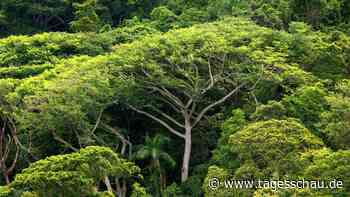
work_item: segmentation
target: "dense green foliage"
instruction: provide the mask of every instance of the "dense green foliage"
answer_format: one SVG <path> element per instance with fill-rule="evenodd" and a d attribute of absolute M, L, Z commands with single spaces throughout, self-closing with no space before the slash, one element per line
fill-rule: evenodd
<path fill-rule="evenodd" d="M 328 196 L 350 196 L 350 2 L 346 0 L 190 0 L 55 0 L 1 0 L 0 5 L 0 134 L 0 196 L 21 196 L 25 197 L 46 196 L 146 197 L 153 196 L 245 196 L 249 197 Z M 242 180 L 304 180 L 342 181 L 344 187 L 333 189 L 296 188 L 278 189 L 269 188 L 229 189 L 221 185 L 215 189 L 209 187 L 212 178 Z"/>
<path fill-rule="evenodd" d="M 140 169 L 130 162 L 128 162 L 118 157 L 118 155 L 108 148 L 94 147 L 88 147 L 81 150 L 77 153 L 56 156 L 52 156 L 34 163 L 17 175 L 11 185 L 16 191 L 21 190 L 24 188 L 41 196 L 59 196 L 65 194 L 69 196 L 81 196 L 94 195 L 96 184 L 106 176 L 121 177 L 127 178 L 132 176 L 136 176 Z"/>

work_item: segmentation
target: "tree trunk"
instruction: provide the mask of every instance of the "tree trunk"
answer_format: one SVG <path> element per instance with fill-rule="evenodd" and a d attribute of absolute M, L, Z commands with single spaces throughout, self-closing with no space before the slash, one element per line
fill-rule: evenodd
<path fill-rule="evenodd" d="M 126 181 L 121 179 L 122 178 L 115 178 L 116 186 L 116 193 L 117 197 L 126 197 L 127 192 L 127 188 Z"/>
<path fill-rule="evenodd" d="M 9 174 L 7 172 L 3 172 L 4 180 L 5 178 L 6 185 L 10 184 Z"/>
<path fill-rule="evenodd" d="M 122 191 L 120 183 L 119 178 L 115 178 L 116 187 L 116 191 L 117 197 L 122 197 Z"/>
<path fill-rule="evenodd" d="M 155 160 L 156 169 L 158 169 L 159 173 L 159 177 L 160 193 L 160 197 L 162 193 L 165 188 L 164 183 L 162 171 L 160 164 L 160 160 L 158 159 Z"/>
<path fill-rule="evenodd" d="M 191 152 L 192 141 L 191 137 L 191 133 L 192 129 L 190 125 L 188 124 L 186 124 L 185 129 L 186 129 L 185 138 L 185 148 L 183 158 L 182 170 L 181 175 L 181 181 L 184 182 L 188 179 L 189 172 L 189 168 Z"/>
<path fill-rule="evenodd" d="M 111 185 L 110 180 L 108 176 L 105 176 L 104 178 L 104 182 L 106 186 L 108 191 L 113 193 L 113 190 Z"/>
<path fill-rule="evenodd" d="M 160 177 L 161 189 L 160 187 L 161 191 L 161 194 L 163 192 L 166 187 L 166 177 L 165 173 L 163 174 L 164 173 L 160 173 Z"/>
<path fill-rule="evenodd" d="M 122 197 L 126 197 L 127 191 L 127 187 L 126 182 L 124 179 L 122 182 Z"/>

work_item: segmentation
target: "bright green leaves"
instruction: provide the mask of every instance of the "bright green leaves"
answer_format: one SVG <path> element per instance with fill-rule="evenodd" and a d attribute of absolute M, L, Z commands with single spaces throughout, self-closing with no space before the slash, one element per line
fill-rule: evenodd
<path fill-rule="evenodd" d="M 21 79 L 37 75 L 42 73 L 46 70 L 48 70 L 52 68 L 54 66 L 51 64 L 45 64 L 43 65 L 36 65 L 30 66 L 32 65 L 17 67 L 8 67 L 0 68 L 0 79 L 9 78 Z"/>
<path fill-rule="evenodd" d="M 245 179 L 254 178 L 270 178 L 277 179 L 295 175 L 295 173 L 298 173 L 299 167 L 295 162 L 295 158 L 297 158 L 299 153 L 312 149 L 317 149 L 323 146 L 323 142 L 295 120 L 290 119 L 288 120 L 272 120 L 254 123 L 249 125 L 242 130 L 232 135 L 229 142 L 232 148 L 232 152 L 238 155 L 237 159 L 241 160 L 241 165 L 235 172 L 235 177 Z M 255 169 L 252 172 L 251 168 Z"/>
<path fill-rule="evenodd" d="M 328 105 L 326 97 L 329 92 L 324 88 L 319 85 L 315 84 L 312 86 L 310 85 L 306 86 L 302 86 L 295 90 L 293 90 L 293 94 L 285 96 L 280 102 L 274 101 L 269 101 L 267 104 L 258 106 L 255 111 L 251 117 L 254 120 L 284 119 L 291 117 L 299 119 L 307 128 L 311 129 L 313 133 L 318 134 L 316 135 L 321 136 L 321 132 L 319 128 L 318 129 L 318 124 L 321 119 L 321 114 L 328 110 Z"/>
<path fill-rule="evenodd" d="M 170 10 L 166 7 L 163 6 L 153 9 L 150 15 L 152 20 L 156 21 L 156 26 L 162 31 L 166 31 L 170 29 L 171 29 L 171 24 L 175 22 L 177 20 L 177 16 Z"/>
<path fill-rule="evenodd" d="M 90 130 L 93 128 L 92 123 L 101 109 L 108 103 L 112 102 L 112 89 L 107 72 L 102 69 L 100 70 L 95 66 L 104 61 L 104 58 L 94 60 L 87 64 L 78 66 L 82 61 L 86 61 L 86 57 L 81 57 L 69 61 L 38 77 L 26 80 L 17 88 L 15 93 L 17 102 L 21 104 L 20 108 L 17 112 L 16 116 L 22 131 L 31 132 L 38 136 L 43 136 L 52 135 L 56 137 L 63 136 L 62 138 L 73 144 L 85 145 L 91 143 L 91 137 Z M 39 147 L 48 145 L 39 141 L 35 141 Z M 68 71 L 66 67 L 70 68 Z"/>
<path fill-rule="evenodd" d="M 117 28 L 111 31 L 100 33 L 78 33 L 74 34 L 64 33 L 49 33 L 39 34 L 32 36 L 11 36 L 0 40 L 0 78 L 25 78 L 37 75 L 47 70 L 52 68 L 69 58 L 82 55 L 95 56 L 104 54 L 112 51 L 113 46 L 117 44 L 130 42 L 144 37 L 150 34 L 158 34 L 157 30 L 148 25 L 139 24 L 134 26 Z"/>
<path fill-rule="evenodd" d="M 235 190 L 231 189 L 228 189 L 223 186 L 218 185 L 220 186 L 214 190 L 211 190 L 211 188 L 209 186 L 213 180 L 224 180 L 227 179 L 228 181 L 231 176 L 230 172 L 227 169 L 221 168 L 217 166 L 211 166 L 208 168 L 208 172 L 206 177 L 204 181 L 202 187 L 203 192 L 204 190 L 204 196 L 207 197 L 211 197 L 236 196 L 240 195 L 241 197 L 240 193 Z"/>
<path fill-rule="evenodd" d="M 197 91 L 206 86 L 209 79 L 208 66 L 211 65 L 214 73 L 218 73 L 223 69 L 227 76 L 234 73 L 244 73 L 241 78 L 230 78 L 230 80 L 235 80 L 231 83 L 236 83 L 236 79 L 243 81 L 252 81 L 256 80 L 251 73 L 260 74 L 262 66 L 254 57 L 249 57 L 250 52 L 260 45 L 243 41 L 245 40 L 252 40 L 252 42 L 258 42 L 261 40 L 258 33 L 251 35 L 247 38 L 240 36 L 243 34 L 248 34 L 248 31 L 257 30 L 262 33 L 265 29 L 258 27 L 244 20 L 233 19 L 220 23 L 200 26 L 168 33 L 164 36 L 157 36 L 145 39 L 142 43 L 136 42 L 131 46 L 119 47 L 115 54 L 121 57 L 116 57 L 127 71 L 137 73 L 138 77 L 136 79 L 139 81 L 145 80 L 141 78 L 145 71 L 150 75 L 144 79 L 159 82 L 166 87 L 181 88 L 184 90 Z M 135 50 L 126 52 L 131 55 L 124 54 L 127 48 Z M 135 71 L 128 70 L 135 66 Z M 235 48 L 231 45 L 235 45 L 242 48 Z M 196 92 L 185 92 L 191 94 Z M 242 27 L 244 29 L 237 30 Z"/>
<path fill-rule="evenodd" d="M 241 189 L 237 188 L 225 189 L 222 184 L 217 190 L 212 190 L 208 189 L 209 181 L 217 177 L 220 181 L 229 180 L 294 180 L 303 177 L 304 163 L 299 160 L 301 154 L 313 150 L 321 149 L 324 145 L 321 139 L 314 135 L 299 122 L 294 119 L 279 120 L 271 119 L 273 120 L 253 122 L 242 127 L 237 131 L 233 130 L 229 140 L 229 144 L 220 143 L 214 154 L 213 160 L 214 164 L 219 164 L 219 166 L 211 166 L 209 167 L 207 176 L 203 184 L 203 189 L 206 196 L 252 196 L 255 189 Z M 218 158 L 226 158 L 226 161 L 219 162 Z M 224 133 L 229 133 L 225 129 Z M 236 118 L 238 112 L 235 112 Z M 279 196 L 277 191 L 276 195 Z"/>
<path fill-rule="evenodd" d="M 309 128 L 314 128 L 314 124 L 318 122 L 320 119 L 319 117 L 322 112 L 326 110 L 327 106 L 325 97 L 327 93 L 324 89 L 316 86 L 308 86 L 299 88 L 293 95 L 284 98 L 282 102 L 285 105 L 288 112 L 289 116 L 294 117 L 299 119 Z"/>
<path fill-rule="evenodd" d="M 79 33 L 75 34 L 57 33 L 12 37 L 0 40 L 0 78 L 19 78 L 23 80 L 0 80 L 0 92 L 1 112 L 15 119 L 21 140 L 30 142 L 31 153 L 40 158 L 47 155 L 58 154 L 94 144 L 114 145 L 121 142 L 97 124 L 100 113 L 102 123 L 129 128 L 124 118 L 134 123 L 135 116 L 124 104 L 130 104 L 161 116 L 160 109 L 173 116 L 171 105 L 176 105 L 178 100 L 168 106 L 164 102 L 164 97 L 151 88 L 163 88 L 184 102 L 190 96 L 197 105 L 194 109 L 207 106 L 221 98 L 238 85 L 244 83 L 245 87 L 221 104 L 222 108 L 212 108 L 207 114 L 225 113 L 232 108 L 241 107 L 244 111 L 234 110 L 231 117 L 223 123 L 221 136 L 211 162 L 219 167 L 210 167 L 209 174 L 224 177 L 231 173 L 240 178 L 285 178 L 289 176 L 314 177 L 322 171 L 322 163 L 334 167 L 330 160 L 337 158 L 341 161 L 349 155 L 342 152 L 328 153 L 325 160 L 320 158 L 305 166 L 307 173 L 299 166 L 299 156 L 305 152 L 327 146 L 335 150 L 349 149 L 349 83 L 345 79 L 334 88 L 332 84 L 339 79 L 348 78 L 349 37 L 339 31 L 328 35 L 318 32 L 313 32 L 311 27 L 303 23 L 291 23 L 289 29 L 290 33 L 261 27 L 248 20 L 240 18 L 229 18 L 213 23 L 199 25 L 162 34 L 156 29 L 166 31 L 174 27 L 181 27 L 208 20 L 209 16 L 199 7 L 178 12 L 166 7 L 157 7 L 151 14 L 152 20 L 144 23 L 136 18 L 127 22 L 124 27 L 102 33 Z M 53 193 L 62 191 L 62 187 L 70 192 L 93 192 L 95 184 L 104 176 L 123 176 L 118 172 L 126 172 L 125 176 L 131 175 L 130 168 L 112 164 L 115 160 L 101 152 L 90 149 L 76 154 L 53 157 L 36 163 L 19 175 L 15 182 L 23 189 L 29 185 L 39 195 L 44 184 Z M 146 142 L 137 153 L 140 159 L 150 159 L 151 168 L 163 171 L 165 165 L 174 166 L 174 160 L 162 150 L 160 138 L 146 138 Z M 191 164 L 208 159 L 208 153 L 214 145 L 215 137 L 204 141 L 205 136 L 217 136 L 217 132 L 205 121 L 201 121 L 192 137 L 195 147 Z M 96 1 L 84 1 L 80 8 L 81 18 L 77 20 L 77 31 L 97 31 L 100 27 L 101 14 Z M 276 27 L 284 26 L 284 17 L 288 18 L 288 14 L 281 11 L 281 7 L 264 5 L 256 10 L 255 15 L 262 23 Z M 160 130 L 160 125 L 150 124 L 143 116 L 136 116 L 141 125 L 132 125 L 130 131 L 120 133 L 138 137 L 144 131 L 143 124 Z M 134 195 L 147 195 L 140 185 L 134 184 Z M 192 176 L 187 185 L 199 185 L 200 176 Z M 231 12 L 230 1 L 220 1 L 227 12 Z M 215 87 L 205 93 L 206 87 L 210 87 L 212 74 L 214 78 Z M 167 123 L 179 121 L 181 115 L 166 119 Z M 150 178 L 159 184 L 162 173 Z M 132 5 L 141 5 L 143 1 L 133 1 Z M 315 76 L 331 80 L 326 83 Z M 178 190 L 175 186 L 167 189 L 174 192 Z M 130 138 L 132 143 L 141 141 Z M 338 173 L 347 173 L 339 169 Z M 27 192 L 28 196 L 36 194 Z M 323 143 L 315 134 L 323 139 Z M 263 190 L 255 194 L 263 194 Z"/>
<path fill-rule="evenodd" d="M 12 118 L 15 107 L 11 101 L 11 99 L 9 95 L 11 93 L 14 91 L 16 86 L 20 84 L 21 83 L 17 80 L 11 79 L 0 79 L 0 118 L 3 119 L 7 119 L 7 117 L 8 117 Z"/>
<path fill-rule="evenodd" d="M 301 161 L 307 166 L 304 170 L 304 178 L 311 180 L 325 180 L 330 181 L 335 180 L 342 181 L 342 187 L 335 189 L 323 189 L 307 191 L 316 196 L 325 196 L 329 195 L 336 196 L 346 196 L 350 191 L 350 150 L 343 150 L 336 152 L 334 152 L 328 149 L 321 149 L 319 150 L 315 150 L 302 154 Z"/>
<path fill-rule="evenodd" d="M 310 27 L 302 23 L 291 23 L 290 30 L 293 34 L 292 43 L 290 44 L 289 51 L 290 60 L 299 64 L 304 70 L 312 72 L 314 75 L 324 79 L 328 79 L 337 80 L 346 78 L 348 74 L 348 64 L 345 62 L 349 61 L 349 37 L 345 34 L 341 32 L 337 31 L 327 34 L 322 33 L 318 32 L 314 32 L 310 31 Z"/>
<path fill-rule="evenodd" d="M 0 189 L 0 196 L 3 197 L 10 197 L 12 192 L 13 192 L 13 188 L 11 188 L 8 186 L 1 186 Z"/>
<path fill-rule="evenodd" d="M 174 12 L 174 10 L 170 10 L 168 7 L 164 6 L 161 6 L 154 8 L 150 14 L 152 20 L 150 24 L 154 25 L 156 28 L 160 30 L 165 32 L 170 30 L 173 29 L 177 29 L 183 27 L 189 27 L 193 25 L 202 23 L 210 21 L 210 18 L 208 12 L 202 9 L 194 7 L 188 8 L 189 9 L 185 8 L 180 12 L 182 14 L 176 14 L 179 12 Z"/>
<path fill-rule="evenodd" d="M 260 5 L 262 6 L 255 10 L 253 15 L 252 18 L 254 20 L 259 24 L 273 28 L 280 29 L 282 29 L 284 26 L 283 16 L 285 12 L 289 11 L 287 10 L 279 10 L 273 5 L 269 4 L 265 3 L 267 4 Z"/>
<path fill-rule="evenodd" d="M 146 190 L 144 189 L 146 188 L 141 187 L 139 183 L 135 183 L 132 185 L 133 191 L 131 195 L 131 197 L 151 197 L 151 195 L 147 194 Z"/>
<path fill-rule="evenodd" d="M 320 116 L 321 121 L 317 126 L 322 132 L 325 136 L 325 140 L 328 145 L 332 148 L 337 150 L 339 149 L 346 150 L 350 148 L 349 144 L 350 136 L 350 124 L 349 120 L 350 114 L 350 103 L 349 90 L 350 86 L 349 84 L 349 80 L 343 80 L 336 85 L 336 89 L 335 93 L 326 97 L 327 103 L 329 106 L 329 110 L 323 112 Z"/>
<path fill-rule="evenodd" d="M 222 130 L 221 135 L 219 139 L 217 148 L 213 151 L 213 153 L 212 160 L 214 164 L 222 166 L 226 166 L 228 168 L 233 169 L 238 167 L 240 163 L 236 160 L 236 155 L 232 154 L 231 147 L 229 143 L 230 136 L 237 132 L 244 127 L 247 123 L 244 112 L 242 110 L 238 109 L 232 111 L 232 116 L 223 122 L 221 130 Z"/>
<path fill-rule="evenodd" d="M 65 58 L 74 55 L 89 55 L 93 56 L 108 51 L 112 44 L 112 39 L 108 37 L 101 35 L 96 36 L 95 34 L 78 34 L 56 33 L 46 33 L 44 34 L 39 34 L 32 37 L 26 36 L 13 36 L 0 40 L 0 66 L 19 66 L 29 64 L 41 64 L 50 62 L 52 63 L 56 63 L 58 59 Z"/>
<path fill-rule="evenodd" d="M 225 170 L 225 174 L 221 178 L 248 179 L 265 179 L 276 180 L 292 179 L 323 180 L 330 181 L 335 179 L 343 181 L 344 187 L 336 190 L 315 190 L 311 189 L 297 190 L 279 190 L 275 192 L 268 190 L 258 190 L 253 194 L 257 196 L 272 195 L 280 196 L 285 195 L 312 195 L 323 196 L 339 194 L 346 195 L 349 189 L 347 175 L 349 162 L 348 147 L 349 138 L 348 115 L 347 109 L 349 108 L 348 89 L 349 84 L 346 79 L 336 84 L 334 94 L 319 85 L 300 87 L 290 95 L 285 96 L 280 102 L 271 101 L 264 105 L 260 105 L 250 117 L 251 122 L 237 132 L 238 122 L 232 127 L 227 126 L 229 122 L 237 119 L 237 112 L 223 124 L 223 139 L 227 139 L 227 133 L 231 133 L 230 140 L 230 151 L 224 143 L 219 143 L 212 160 L 214 165 L 219 163 L 219 167 L 213 166 L 209 168 L 207 179 Z M 328 149 L 321 149 L 327 146 L 339 151 L 334 153 Z M 249 191 L 245 190 L 241 195 L 246 195 L 250 196 Z M 204 189 L 207 195 L 216 195 Z M 224 158 L 228 162 L 217 162 Z M 312 129 L 306 129 L 301 123 Z M 240 164 L 236 164 L 232 160 L 237 160 Z M 222 197 L 229 194 L 217 194 Z M 287 117 L 294 117 L 299 119 L 291 119 Z"/>
<path fill-rule="evenodd" d="M 261 105 L 257 107 L 255 112 L 251 115 L 251 118 L 254 120 L 261 120 L 280 119 L 285 119 L 286 117 L 287 111 L 284 105 L 279 102 L 274 101 L 270 101 L 265 105 Z"/>
<path fill-rule="evenodd" d="M 70 23 L 70 28 L 75 32 L 96 32 L 100 30 L 103 24 L 96 12 L 97 6 L 97 0 L 87 0 L 82 3 L 73 3 L 73 6 L 75 10 L 75 20 L 71 22 Z"/>
<path fill-rule="evenodd" d="M 115 43 L 126 43 L 141 39 L 144 37 L 152 34 L 153 35 L 160 33 L 160 32 L 150 25 L 141 23 L 137 23 L 139 24 L 135 24 L 128 26 L 117 28 L 109 32 L 105 33 L 107 35 L 112 37 Z"/>
<path fill-rule="evenodd" d="M 140 169 L 132 163 L 118 157 L 118 155 L 108 148 L 91 146 L 81 150 L 78 152 L 69 154 L 49 157 L 31 164 L 29 168 L 25 169 L 21 173 L 16 176 L 15 180 L 11 183 L 11 187 L 22 190 L 33 191 L 39 194 L 39 196 L 57 196 L 65 193 L 71 196 L 89 196 L 95 192 L 96 186 L 105 176 L 118 177 L 131 177 L 135 176 L 139 173 Z"/>

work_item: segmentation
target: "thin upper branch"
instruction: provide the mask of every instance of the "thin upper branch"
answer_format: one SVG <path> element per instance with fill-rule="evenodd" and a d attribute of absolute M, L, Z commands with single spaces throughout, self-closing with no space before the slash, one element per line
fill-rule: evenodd
<path fill-rule="evenodd" d="M 210 85 L 208 86 L 213 87 L 214 85 L 214 79 L 211 66 L 210 59 L 208 59 L 208 69 L 210 80 Z"/>
<path fill-rule="evenodd" d="M 102 116 L 104 111 L 104 109 L 103 109 L 101 110 L 100 110 L 99 114 L 93 129 L 92 129 L 91 133 L 93 134 L 95 132 L 99 125 L 101 121 Z"/>
<path fill-rule="evenodd" d="M 133 110 L 150 118 L 156 121 L 165 127 L 172 133 L 182 138 L 185 138 L 185 135 L 179 132 L 174 129 L 168 124 L 162 120 L 154 116 L 149 113 L 142 110 L 138 109 L 133 106 L 129 104 L 128 103 L 128 107 L 129 107 Z"/>
<path fill-rule="evenodd" d="M 179 109 L 173 104 L 169 101 L 165 99 L 161 98 L 158 98 L 158 99 L 167 104 L 176 112 L 179 113 L 181 113 L 181 109 Z"/>
<path fill-rule="evenodd" d="M 181 100 L 170 92 L 170 91 L 163 87 L 159 88 L 155 86 L 151 86 L 153 87 L 149 87 L 149 88 L 157 91 L 162 95 L 168 98 L 172 101 L 181 109 L 185 108 L 184 107 L 184 105 Z"/>
<path fill-rule="evenodd" d="M 25 151 L 35 159 L 38 160 L 38 159 L 30 150 L 30 148 L 28 149 L 22 144 L 18 138 L 17 133 L 17 128 L 14 122 L 11 118 L 8 118 L 8 122 L 10 123 L 10 128 L 12 136 L 15 141 L 15 142 L 19 147 Z"/>
<path fill-rule="evenodd" d="M 8 157 L 10 150 L 10 145 L 12 144 L 13 140 L 8 133 L 7 138 L 8 138 L 7 142 L 5 146 L 5 151 L 2 158 L 3 161 L 6 161 Z"/>
<path fill-rule="evenodd" d="M 104 123 L 101 123 L 101 126 L 110 131 L 117 136 L 119 136 L 117 137 L 121 139 L 120 140 L 128 144 L 131 144 L 129 140 L 128 140 L 116 129 L 112 127 L 111 126 Z"/>
<path fill-rule="evenodd" d="M 212 88 L 215 84 L 215 80 L 212 69 L 211 63 L 210 61 L 211 57 L 209 57 L 207 61 L 208 69 L 209 79 L 207 83 L 208 83 L 208 86 L 200 93 L 203 94 L 204 94 Z"/>
<path fill-rule="evenodd" d="M 168 95 L 172 98 L 174 98 L 172 99 L 180 105 L 178 106 L 184 107 L 184 105 L 182 101 L 177 97 L 173 94 L 167 89 L 165 87 L 161 87 L 162 90 Z"/>
<path fill-rule="evenodd" d="M 185 108 L 188 109 L 191 105 L 193 102 L 193 98 L 190 98 L 186 104 Z"/>
<path fill-rule="evenodd" d="M 16 151 L 15 156 L 10 167 L 7 169 L 7 173 L 9 173 L 13 171 L 16 165 L 19 155 L 20 149 L 18 143 L 16 143 L 15 139 L 14 142 L 15 140 Z"/>
<path fill-rule="evenodd" d="M 196 103 L 193 103 L 189 112 L 189 116 L 192 117 L 194 115 L 196 107 Z"/>
<path fill-rule="evenodd" d="M 101 123 L 101 126 L 108 130 L 115 135 L 121 140 L 122 144 L 121 154 L 124 154 L 126 149 L 126 146 L 129 145 L 129 157 L 131 157 L 132 147 L 132 143 L 127 139 L 116 129 L 112 127 L 111 126 L 104 123 Z"/>
<path fill-rule="evenodd" d="M 184 125 L 180 123 L 176 120 L 170 116 L 158 109 L 152 106 L 151 107 L 152 109 L 164 117 L 169 120 L 176 125 L 182 128 L 186 128 L 185 127 Z"/>
<path fill-rule="evenodd" d="M 53 130 L 52 133 L 54 137 L 55 141 L 56 139 L 57 141 L 62 143 L 72 150 L 78 152 L 76 151 L 80 151 L 78 149 L 73 146 L 73 145 L 66 141 L 62 138 L 57 135 Z"/>
<path fill-rule="evenodd" d="M 225 101 L 231 96 L 243 87 L 246 83 L 242 83 L 226 95 L 219 100 L 211 104 L 206 107 L 200 112 L 192 126 L 193 127 L 195 127 L 198 123 L 209 110 L 214 107 L 224 102 Z"/>

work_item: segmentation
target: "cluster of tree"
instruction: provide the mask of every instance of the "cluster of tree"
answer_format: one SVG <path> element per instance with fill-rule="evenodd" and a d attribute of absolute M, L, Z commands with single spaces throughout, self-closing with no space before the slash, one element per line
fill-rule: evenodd
<path fill-rule="evenodd" d="M 31 0 L 5 0 L 0 3 L 1 9 L 1 26 L 4 32 L 13 33 L 32 33 L 46 31 L 65 31 L 69 30 L 74 31 L 97 31 L 105 25 L 117 25 L 125 18 L 134 13 L 143 17 L 158 1 L 142 1 L 102 0 L 58 0 L 60 1 L 50 0 L 39 1 Z"/>
<path fill-rule="evenodd" d="M 349 131 L 348 110 L 349 98 L 344 92 L 349 86 L 349 80 L 344 80 L 337 83 L 333 92 L 327 92 L 323 87 L 313 86 L 303 86 L 290 96 L 285 97 L 279 102 L 271 101 L 267 104 L 258 106 L 255 112 L 249 115 L 239 109 L 233 111 L 232 116 L 222 125 L 223 133 L 219 142 L 221 142 L 215 150 L 207 176 L 203 186 L 206 196 L 232 196 L 232 190 L 219 189 L 215 194 L 208 189 L 208 181 L 213 177 L 219 177 L 223 179 L 276 180 L 342 180 L 345 187 L 337 189 L 322 189 L 316 190 L 304 189 L 284 190 L 276 192 L 271 191 L 255 190 L 248 192 L 244 190 L 235 190 L 233 196 L 263 196 L 267 195 L 284 196 L 347 196 L 349 192 L 349 171 L 350 167 Z"/>
<path fill-rule="evenodd" d="M 45 0 L 41 1 L 29 0 L 5 0 L 0 3 L 0 21 L 1 35 L 16 34 L 31 34 L 46 31 L 67 31 L 76 32 L 87 31 L 95 32 L 107 30 L 112 26 L 116 26 L 122 24 L 125 19 L 131 19 L 132 17 L 148 19 L 158 16 L 164 19 L 170 11 L 159 8 L 160 15 L 152 9 L 161 6 L 168 6 L 172 8 L 174 12 L 180 13 L 185 9 L 191 8 L 193 6 L 197 7 L 206 5 L 208 2 L 189 2 L 181 0 L 131 0 L 126 1 L 120 0 L 61 0 L 57 1 L 53 0 Z M 188 11 L 187 14 L 192 12 Z M 186 14 L 184 17 L 188 17 Z"/>
<path fill-rule="evenodd" d="M 258 0 L 249 0 L 245 1 L 237 0 L 196 0 L 192 1 L 180 0 L 130 0 L 126 1 L 120 0 L 61 0 L 57 1 L 49 0 L 38 1 L 32 0 L 3 0 L 0 4 L 0 22 L 1 36 L 12 34 L 31 34 L 46 31 L 95 32 L 105 31 L 111 27 L 126 24 L 131 21 L 141 21 L 145 23 L 149 23 L 164 31 L 174 28 L 182 27 L 213 20 L 228 15 L 241 15 L 250 17 L 259 24 L 266 26 L 282 29 L 287 29 L 291 21 L 302 21 L 307 23 L 318 29 L 330 30 L 337 29 L 349 33 L 350 7 L 350 3 L 346 0 L 316 0 L 312 1 L 298 0 L 278 0 L 274 1 Z"/>
<path fill-rule="evenodd" d="M 0 163 L 1 181 L 0 196 L 131 196 L 135 197 L 162 196 L 345 196 L 350 195 L 350 80 L 350 36 L 346 27 L 349 20 L 349 2 L 340 0 L 290 1 L 240 0 L 166 0 L 160 1 L 127 0 L 74 0 L 51 1 L 5 0 L 0 3 L 0 27 L 4 35 L 56 31 L 22 36 L 14 35 L 0 39 Z M 288 190 L 227 190 L 221 187 L 214 191 L 208 188 L 208 182 L 212 177 L 255 180 L 259 179 L 288 180 L 342 180 L 345 187 L 334 190 L 292 189 Z"/>
<path fill-rule="evenodd" d="M 122 188 L 125 183 L 134 184 L 135 190 L 133 195 L 136 195 L 143 190 L 134 179 L 141 179 L 140 173 L 140 169 L 134 164 L 123 159 L 109 148 L 91 146 L 82 149 L 78 152 L 56 156 L 52 156 L 34 163 L 17 175 L 14 181 L 10 184 L 1 188 L 3 196 L 89 196 L 104 197 L 113 196 L 110 178 L 115 178 L 117 188 L 115 189 L 124 197 L 126 193 Z M 108 191 L 99 191 L 101 182 L 105 185 Z"/>

